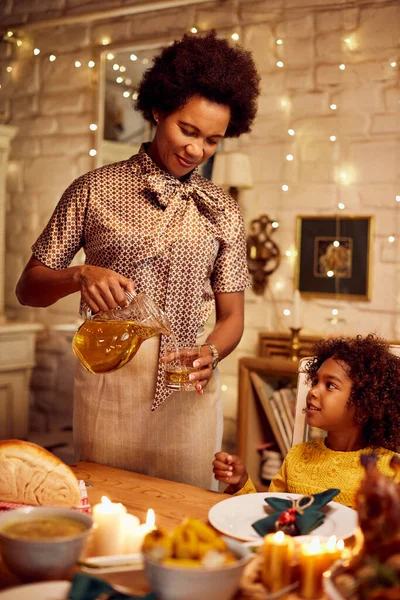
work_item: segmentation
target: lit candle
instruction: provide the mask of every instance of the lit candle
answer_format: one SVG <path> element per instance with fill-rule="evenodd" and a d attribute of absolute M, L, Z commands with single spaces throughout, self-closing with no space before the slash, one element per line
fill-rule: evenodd
<path fill-rule="evenodd" d="M 344 543 L 342 539 L 337 541 L 336 536 L 333 535 L 328 539 L 326 543 L 323 547 L 325 558 L 325 570 L 327 570 L 331 567 L 333 563 L 340 559 L 344 548 Z"/>
<path fill-rule="evenodd" d="M 127 513 L 124 518 L 124 530 L 125 534 L 124 545 L 124 553 L 128 554 L 132 553 L 136 553 L 135 546 L 136 546 L 135 539 L 136 541 L 135 535 L 137 530 L 140 525 L 140 519 L 134 515 Z"/>
<path fill-rule="evenodd" d="M 262 581 L 269 591 L 273 593 L 278 591 L 290 584 L 290 571 L 291 549 L 291 538 L 285 535 L 281 530 L 273 534 L 269 534 L 264 537 L 264 556 L 262 572 Z"/>
<path fill-rule="evenodd" d="M 98 556 L 108 556 L 123 553 L 124 547 L 124 522 L 126 515 L 126 508 L 120 503 L 113 503 L 105 496 L 103 496 L 100 503 L 93 507 L 93 518 L 94 522 L 93 537 L 93 553 Z"/>
<path fill-rule="evenodd" d="M 293 296 L 292 319 L 292 328 L 297 329 L 301 328 L 301 310 L 300 305 L 301 301 L 300 294 L 299 290 L 295 290 Z"/>
<path fill-rule="evenodd" d="M 302 545 L 300 553 L 300 597 L 309 600 L 314 600 L 321 597 L 323 593 L 322 584 L 322 575 L 326 568 L 326 555 L 321 547 L 320 541 L 317 536 L 311 543 Z"/>
<path fill-rule="evenodd" d="M 129 553 L 139 553 L 141 549 L 145 535 L 155 529 L 155 514 L 153 509 L 149 509 L 146 518 L 146 522 L 133 529 L 129 536 Z"/>

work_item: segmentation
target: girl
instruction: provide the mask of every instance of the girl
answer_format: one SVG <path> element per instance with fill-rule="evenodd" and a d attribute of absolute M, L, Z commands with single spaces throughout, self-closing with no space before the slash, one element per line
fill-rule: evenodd
<path fill-rule="evenodd" d="M 315 347 L 314 356 L 306 365 L 307 378 L 311 385 L 304 410 L 307 414 L 307 424 L 327 431 L 327 437 L 296 445 L 288 453 L 280 470 L 272 481 L 269 492 L 286 492 L 304 494 L 313 494 L 331 488 L 338 488 L 342 491 L 334 500 L 354 508 L 354 497 L 365 471 L 360 464 L 360 454 L 373 450 L 379 457 L 378 467 L 383 474 L 393 476 L 394 472 L 388 464 L 400 446 L 400 358 L 392 354 L 387 343 L 374 335 L 363 337 L 322 340 Z M 230 484 L 227 493 L 243 494 L 256 492 L 243 463 L 239 457 L 220 452 L 215 455 L 213 468 L 216 479 Z"/>

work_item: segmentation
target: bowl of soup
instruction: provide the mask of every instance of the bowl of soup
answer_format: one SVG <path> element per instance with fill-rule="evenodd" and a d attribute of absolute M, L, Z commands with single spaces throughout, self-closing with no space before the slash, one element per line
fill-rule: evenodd
<path fill-rule="evenodd" d="M 92 519 L 89 515 L 67 508 L 45 507 L 25 507 L 0 513 L 0 552 L 5 565 L 23 581 L 58 580 L 67 578 L 71 573 L 84 549 L 93 524 Z"/>

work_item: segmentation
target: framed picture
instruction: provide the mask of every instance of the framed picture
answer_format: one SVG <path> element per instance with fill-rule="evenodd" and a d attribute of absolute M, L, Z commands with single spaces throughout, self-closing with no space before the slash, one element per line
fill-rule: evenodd
<path fill-rule="evenodd" d="M 358 300 L 370 300 L 373 224 L 373 216 L 361 216 L 345 217 L 339 216 L 298 216 L 297 221 L 297 287 L 302 294 L 312 296 L 328 297 L 332 296 Z"/>

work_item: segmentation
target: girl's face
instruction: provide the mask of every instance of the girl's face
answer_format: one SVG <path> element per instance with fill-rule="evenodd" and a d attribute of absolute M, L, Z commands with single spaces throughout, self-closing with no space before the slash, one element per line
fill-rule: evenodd
<path fill-rule="evenodd" d="M 354 407 L 347 406 L 352 387 L 352 382 L 343 367 L 347 364 L 330 357 L 322 364 L 317 373 L 316 380 L 312 382 L 312 387 L 308 393 L 307 398 L 307 422 L 309 426 L 317 427 L 330 432 L 344 432 L 352 430 L 356 427 L 354 423 Z"/>
<path fill-rule="evenodd" d="M 231 114 L 230 108 L 226 105 L 221 105 L 211 101 L 202 96 L 193 96 L 184 106 L 173 113 L 165 116 L 153 110 L 154 119 L 158 120 L 156 134 L 149 148 L 149 155 L 157 165 L 178 178 L 182 178 L 195 168 L 205 162 L 216 152 L 219 142 L 224 136 L 230 120 Z"/>

